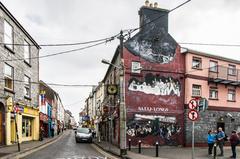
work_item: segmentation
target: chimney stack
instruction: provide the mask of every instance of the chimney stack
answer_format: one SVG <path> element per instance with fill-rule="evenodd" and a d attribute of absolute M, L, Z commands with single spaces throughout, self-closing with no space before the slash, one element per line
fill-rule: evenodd
<path fill-rule="evenodd" d="M 144 26 L 142 29 L 145 27 L 144 25 L 150 21 L 154 21 L 149 25 L 153 24 L 157 27 L 160 28 L 164 28 L 165 31 L 168 32 L 168 16 L 169 10 L 163 9 L 158 7 L 158 3 L 156 1 L 154 4 L 149 2 L 149 0 L 146 0 L 145 3 L 145 5 L 141 7 L 139 11 L 140 19 L 140 27 L 143 26 Z M 158 20 L 153 20 L 156 19 Z M 159 18 L 160 17 L 162 18 Z"/>

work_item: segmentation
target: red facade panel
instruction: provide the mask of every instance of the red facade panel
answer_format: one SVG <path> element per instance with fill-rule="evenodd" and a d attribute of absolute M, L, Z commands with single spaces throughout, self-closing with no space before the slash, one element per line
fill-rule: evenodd
<path fill-rule="evenodd" d="M 154 145 L 157 140 L 162 145 L 183 145 L 184 139 L 183 135 L 184 111 L 184 56 L 180 52 L 180 47 L 177 45 L 173 59 L 167 63 L 161 63 L 151 62 L 139 56 L 133 54 L 128 49 L 124 49 L 124 54 L 123 54 L 125 69 L 125 98 L 127 113 L 127 135 L 128 139 L 131 139 L 133 145 L 137 145 L 139 139 L 144 146 L 149 146 Z M 141 73 L 131 73 L 132 62 L 139 62 L 141 66 Z"/>

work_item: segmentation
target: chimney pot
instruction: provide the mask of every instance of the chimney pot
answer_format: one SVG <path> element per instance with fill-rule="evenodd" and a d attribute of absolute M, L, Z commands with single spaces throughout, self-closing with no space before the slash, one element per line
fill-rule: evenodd
<path fill-rule="evenodd" d="M 145 2 L 145 6 L 149 6 L 149 0 L 146 0 Z"/>
<path fill-rule="evenodd" d="M 154 8 L 158 8 L 158 3 L 156 1 L 154 4 Z"/>
<path fill-rule="evenodd" d="M 153 7 L 153 5 L 154 4 L 150 3 L 149 7 Z"/>

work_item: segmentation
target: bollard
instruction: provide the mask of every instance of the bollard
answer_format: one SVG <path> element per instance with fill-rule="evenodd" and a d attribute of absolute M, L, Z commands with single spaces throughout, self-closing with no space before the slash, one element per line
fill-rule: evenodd
<path fill-rule="evenodd" d="M 217 144 L 215 142 L 214 147 L 214 151 L 213 158 L 216 159 L 216 153 L 217 155 L 216 149 L 217 151 Z"/>
<path fill-rule="evenodd" d="M 129 151 L 131 151 L 131 139 L 128 140 Z"/>
<path fill-rule="evenodd" d="M 141 153 L 141 140 L 139 140 L 138 143 L 139 144 L 138 153 Z"/>
<path fill-rule="evenodd" d="M 160 156 L 158 154 L 159 149 L 158 151 L 158 148 L 159 144 L 160 143 L 156 142 L 156 157 Z"/>

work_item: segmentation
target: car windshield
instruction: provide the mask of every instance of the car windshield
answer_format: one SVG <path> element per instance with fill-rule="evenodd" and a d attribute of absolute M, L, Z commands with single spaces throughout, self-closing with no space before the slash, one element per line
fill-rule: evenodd
<path fill-rule="evenodd" d="M 77 129 L 77 132 L 80 133 L 87 133 L 85 134 L 90 133 L 91 133 L 91 129 L 85 128 L 81 128 Z"/>

